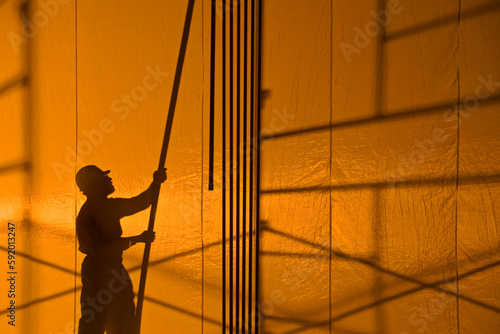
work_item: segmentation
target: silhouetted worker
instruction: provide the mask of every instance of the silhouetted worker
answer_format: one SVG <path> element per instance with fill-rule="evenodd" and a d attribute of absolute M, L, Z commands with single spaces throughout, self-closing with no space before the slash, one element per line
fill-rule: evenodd
<path fill-rule="evenodd" d="M 110 171 L 104 171 L 93 165 L 89 165 L 80 169 L 76 175 L 76 183 L 87 199 L 77 216 L 76 225 L 76 231 L 79 244 L 79 250 L 86 255 L 81 268 L 82 279 L 81 306 L 82 316 L 79 322 L 79 334 L 101 334 L 105 332 L 109 334 L 123 334 L 134 333 L 135 327 L 134 317 L 135 313 L 134 297 L 131 280 L 126 270 L 122 264 L 122 252 L 139 242 L 152 242 L 155 238 L 155 233 L 146 231 L 140 235 L 131 237 L 122 237 L 121 218 L 132 215 L 149 207 L 151 203 L 153 190 L 166 180 L 166 169 L 156 171 L 153 175 L 153 181 L 149 188 L 138 196 L 129 199 L 123 198 L 107 198 L 115 190 L 111 179 L 108 175 Z"/>

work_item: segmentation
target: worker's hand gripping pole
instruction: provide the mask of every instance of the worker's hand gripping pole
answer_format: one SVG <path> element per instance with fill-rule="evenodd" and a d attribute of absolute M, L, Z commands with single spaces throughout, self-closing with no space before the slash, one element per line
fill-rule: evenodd
<path fill-rule="evenodd" d="M 173 85 L 167 120 L 165 130 L 160 158 L 158 168 L 159 170 L 164 168 L 173 121 L 176 103 L 178 95 L 182 71 L 185 57 L 195 1 L 193 0 L 189 0 L 185 23 L 183 33 L 176 70 Z M 151 242 L 146 242 L 145 247 L 142 266 L 138 295 L 136 313 L 136 318 L 137 334 L 140 333 L 142 313 L 144 297 L 146 279 L 149 261 L 151 246 Z M 158 203 L 158 199 L 161 185 L 158 185 L 158 187 L 154 189 L 148 229 L 148 231 L 153 231 Z"/>

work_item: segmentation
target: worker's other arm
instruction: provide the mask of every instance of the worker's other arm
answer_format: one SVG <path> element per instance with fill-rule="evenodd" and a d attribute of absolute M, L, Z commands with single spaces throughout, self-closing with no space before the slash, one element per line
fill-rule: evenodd
<path fill-rule="evenodd" d="M 155 232 L 153 231 L 145 231 L 141 234 L 136 236 L 130 237 L 122 237 L 114 242 L 112 246 L 113 247 L 118 247 L 123 250 L 125 250 L 134 245 L 141 242 L 143 243 L 150 242 L 150 243 L 154 241 L 155 239 Z"/>

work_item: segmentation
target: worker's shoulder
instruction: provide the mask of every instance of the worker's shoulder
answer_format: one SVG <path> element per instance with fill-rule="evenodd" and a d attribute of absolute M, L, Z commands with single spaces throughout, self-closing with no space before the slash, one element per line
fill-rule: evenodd
<path fill-rule="evenodd" d="M 87 200 L 81 207 L 77 216 L 77 220 L 86 220 L 94 218 L 98 219 L 100 217 L 106 216 L 113 213 L 117 207 L 124 205 L 121 198 L 107 198 L 96 202 L 94 201 L 90 202 Z"/>
<path fill-rule="evenodd" d="M 90 204 L 89 204 L 87 200 L 82 206 L 79 211 L 77 217 L 77 222 L 88 219 L 92 215 L 91 213 L 92 209 Z"/>

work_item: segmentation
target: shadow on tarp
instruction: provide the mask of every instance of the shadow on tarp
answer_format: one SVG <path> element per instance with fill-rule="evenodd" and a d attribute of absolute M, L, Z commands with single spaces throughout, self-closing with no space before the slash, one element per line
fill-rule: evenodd
<path fill-rule="evenodd" d="M 418 116 L 423 116 L 431 114 L 440 113 L 450 110 L 454 110 L 457 104 L 456 100 L 425 106 L 417 108 L 398 110 L 381 115 L 344 121 L 336 123 L 328 124 L 302 129 L 293 130 L 270 135 L 262 134 L 262 140 L 266 141 L 289 137 L 298 135 L 325 131 L 330 130 L 335 130 L 357 126 L 366 125 L 381 122 L 397 121 L 407 119 L 412 119 Z M 481 106 L 486 105 L 497 104 L 500 100 L 500 94 L 495 94 L 486 99 L 482 100 L 480 103 Z M 460 103 L 462 110 L 466 110 L 463 99 Z"/>
<path fill-rule="evenodd" d="M 438 20 L 429 20 L 429 21 L 420 23 L 416 26 L 399 30 L 386 35 L 385 40 L 388 42 L 398 39 L 404 38 L 414 34 L 418 34 L 441 27 L 447 25 L 452 24 L 458 21 L 459 13 L 453 13 L 446 16 Z M 474 7 L 466 11 L 462 11 L 460 14 L 460 20 L 465 20 L 484 15 L 488 14 L 492 12 L 500 10 L 500 2 L 496 1 L 491 2 Z"/>
<path fill-rule="evenodd" d="M 435 186 L 445 186 L 446 184 L 456 187 L 457 177 L 438 177 L 426 179 L 423 175 L 420 179 L 389 181 L 370 182 L 349 184 L 331 185 L 321 185 L 293 188 L 269 189 L 261 190 L 261 195 L 283 194 L 307 192 L 318 191 L 316 192 L 327 191 L 339 191 L 359 189 L 376 189 L 416 187 Z M 500 174 L 493 174 L 489 175 L 481 175 L 461 176 L 457 179 L 460 186 L 469 185 L 477 185 L 495 183 L 500 183 Z"/>
<path fill-rule="evenodd" d="M 365 259 L 355 257 L 330 249 L 326 249 L 331 255 L 351 261 L 356 261 L 391 276 L 420 285 L 418 287 L 387 297 L 335 316 L 325 321 L 312 323 L 306 320 L 271 317 L 266 318 L 275 320 L 292 321 L 302 324 L 302 327 L 288 332 L 289 333 L 298 333 L 311 328 L 325 326 L 360 312 L 425 289 L 431 289 L 461 298 L 469 302 L 498 313 L 500 309 L 454 292 L 440 288 L 448 280 L 442 280 L 431 283 L 426 283 L 414 278 L 397 273 L 382 267 Z M 308 133 L 368 124 L 375 122 L 400 120 L 430 113 L 441 112 L 454 106 L 456 101 L 409 110 L 402 110 L 369 118 L 354 120 L 304 129 L 300 129 L 271 136 L 264 136 L 262 140 L 270 140 Z M 261 194 L 283 193 L 313 191 L 330 191 L 338 189 L 381 188 L 389 186 L 386 181 L 369 183 L 308 187 L 292 189 L 262 190 Z M 457 20 L 458 14 L 450 15 L 439 21 L 430 21 L 420 25 L 392 33 L 385 36 L 385 42 L 435 28 Z M 436 185 L 456 181 L 456 178 L 434 178 L 403 181 L 395 181 L 394 186 L 398 187 Z M 500 9 L 500 2 L 493 2 L 475 7 L 461 15 L 461 19 L 465 19 L 485 14 Z M 482 184 L 500 181 L 500 174 L 493 175 L 479 175 L 459 177 L 459 184 Z M 221 322 L 207 318 L 195 313 L 147 296 L 147 300 L 163 307 L 192 316 L 217 325 L 222 326 Z M 221 240 L 205 246 L 182 252 L 151 262 L 152 267 L 165 262 L 200 252 L 204 249 L 221 245 Z M 22 309 L 76 292 L 82 287 L 77 287 L 53 295 L 41 298 L 19 306 L 18 309 Z M 74 271 L 20 252 L 19 255 L 39 264 L 60 270 L 60 271 L 77 275 Z M 28 76 L 22 76 L 0 85 L 0 95 L 21 84 L 26 85 Z M 18 170 L 29 172 L 30 168 L 30 162 L 22 162 L 0 167 L 0 173 L 7 173 Z M 262 231 L 276 234 L 315 247 L 324 247 L 301 238 L 266 227 Z M 451 278 L 459 280 L 500 265 L 500 260 L 481 267 Z M 280 254 L 263 252 L 262 256 L 286 256 L 301 257 L 306 256 L 300 253 Z M 484 105 L 494 103 L 500 100 L 500 95 L 495 95 L 480 103 Z M 140 266 L 130 268 L 130 271 L 140 270 Z M 9 0 L 0 0 L 0 5 L 4 4 Z M 1 311 L 2 316 L 7 311 Z M 3 246 L 0 250 L 6 250 Z"/>
<path fill-rule="evenodd" d="M 347 317 L 388 302 L 420 291 L 426 289 L 431 289 L 448 295 L 455 296 L 478 306 L 495 312 L 500 313 L 500 309 L 455 292 L 439 287 L 449 282 L 449 280 L 460 280 L 500 265 L 500 260 L 487 265 L 479 267 L 455 277 L 450 277 L 449 279 L 439 280 L 431 283 L 427 283 L 412 277 L 404 275 L 382 267 L 365 259 L 349 255 L 292 235 L 268 227 L 264 227 L 261 232 L 266 232 L 281 236 L 301 243 L 317 249 L 322 249 L 336 257 L 360 263 L 391 276 L 419 285 L 418 287 L 401 292 L 389 297 L 384 298 L 343 313 L 321 322 L 312 322 L 305 320 L 274 317 L 266 317 L 266 318 L 280 321 L 285 321 L 304 324 L 304 326 L 289 333 L 296 333 L 311 328 L 324 326 L 332 322 L 338 321 Z M 82 288 L 77 286 L 76 290 L 72 288 L 53 295 L 41 298 L 19 306 L 18 309 L 22 309 L 61 297 L 76 292 Z M 158 300 L 147 296 L 146 299 L 164 307 L 196 317 L 205 319 L 211 323 L 221 325 L 221 323 L 213 319 L 207 319 L 198 314 Z M 158 265 L 167 261 L 194 254 L 202 251 L 204 247 L 200 247 L 194 249 L 171 255 L 159 260 L 153 261 L 152 266 Z M 74 274 L 72 270 L 58 266 L 58 265 L 23 254 L 19 255 L 28 259 L 46 266 L 60 270 L 64 272 Z M 283 254 L 264 252 L 260 256 L 278 256 L 307 257 L 306 255 L 298 253 Z M 212 247 L 220 245 L 223 242 L 219 241 L 207 245 L 207 247 Z M 140 266 L 131 268 L 130 271 L 140 270 Z M 6 311 L 1 311 L 0 315 L 6 314 Z M 0 249 L 6 251 L 2 246 Z"/>
<path fill-rule="evenodd" d="M 500 308 L 484 303 L 470 297 L 440 287 L 441 285 L 449 283 L 451 281 L 458 281 L 489 269 L 494 268 L 500 265 L 500 260 L 494 262 L 477 268 L 457 276 L 450 277 L 447 279 L 435 281 L 431 283 L 427 283 L 412 277 L 401 274 L 382 267 L 365 259 L 352 256 L 329 248 L 319 244 L 265 226 L 266 231 L 315 248 L 324 250 L 339 258 L 360 263 L 372 268 L 382 273 L 419 285 L 419 286 L 396 294 L 392 296 L 383 298 L 332 317 L 326 320 L 313 322 L 301 319 L 291 319 L 284 317 L 265 317 L 268 319 L 279 321 L 299 323 L 309 323 L 299 328 L 286 332 L 287 334 L 298 333 L 313 328 L 323 327 L 348 317 L 378 306 L 397 299 L 416 293 L 425 289 L 431 289 L 441 293 L 456 297 L 483 308 L 500 314 Z M 296 253 L 292 253 L 296 257 Z"/>

